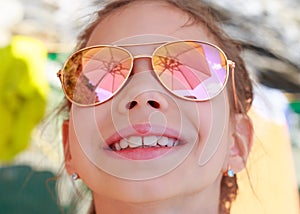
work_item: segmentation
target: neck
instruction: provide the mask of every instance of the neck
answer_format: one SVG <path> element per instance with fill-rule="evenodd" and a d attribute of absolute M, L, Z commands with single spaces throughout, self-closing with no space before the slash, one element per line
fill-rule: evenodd
<path fill-rule="evenodd" d="M 199 214 L 197 213 L 217 214 L 219 209 L 220 187 L 220 179 L 217 179 L 216 183 L 213 184 L 201 191 L 196 192 L 178 196 L 170 198 L 163 200 L 140 203 L 142 202 L 136 203 L 114 200 L 106 197 L 95 194 L 93 194 L 96 212 L 98 214 L 113 214 L 117 213 L 132 214 L 141 214 L 139 213 L 148 214 L 172 214 L 177 213 L 179 214 L 184 213 Z"/>

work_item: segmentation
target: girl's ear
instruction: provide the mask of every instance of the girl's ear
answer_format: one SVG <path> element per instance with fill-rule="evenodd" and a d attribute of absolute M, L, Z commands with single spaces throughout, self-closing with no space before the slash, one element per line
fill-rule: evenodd
<path fill-rule="evenodd" d="M 65 167 L 68 173 L 69 174 L 71 175 L 74 171 L 74 170 L 71 163 L 72 163 L 72 157 L 70 151 L 68 139 L 69 133 L 69 120 L 64 120 L 62 127 L 62 139 L 63 147 L 65 162 Z"/>
<path fill-rule="evenodd" d="M 246 164 L 247 159 L 253 143 L 253 126 L 252 122 L 250 118 L 242 114 L 236 114 L 232 129 L 233 129 L 232 136 L 233 141 L 230 148 L 229 153 L 229 158 L 228 163 L 232 170 L 236 173 L 237 173 L 244 169 Z"/>

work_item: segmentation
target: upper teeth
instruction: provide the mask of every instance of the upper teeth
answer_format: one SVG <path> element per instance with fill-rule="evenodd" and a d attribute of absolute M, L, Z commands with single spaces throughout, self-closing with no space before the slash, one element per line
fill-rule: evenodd
<path fill-rule="evenodd" d="M 123 149 L 129 148 L 146 147 L 165 147 L 165 146 L 169 147 L 176 146 L 179 144 L 179 141 L 176 139 L 163 136 L 159 137 L 160 136 L 131 136 L 126 139 L 124 138 L 120 140 L 120 141 L 113 144 L 111 146 L 112 149 L 119 151 Z"/>

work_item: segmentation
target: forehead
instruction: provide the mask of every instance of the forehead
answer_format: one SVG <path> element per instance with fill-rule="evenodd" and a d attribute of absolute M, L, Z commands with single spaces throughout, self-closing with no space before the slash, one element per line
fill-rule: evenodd
<path fill-rule="evenodd" d="M 120 43 L 119 44 L 131 42 L 129 43 L 133 43 L 132 38 L 144 38 L 144 35 L 155 35 L 153 40 L 174 40 L 178 39 L 195 40 L 208 41 L 206 42 L 216 43 L 210 32 L 205 27 L 200 24 L 192 24 L 188 14 L 180 9 L 163 1 L 138 1 L 130 4 L 124 7 L 117 9 L 100 21 L 93 31 L 88 41 L 87 46 L 102 44 Z M 142 41 L 133 41 L 140 43 L 150 41 Z M 149 36 L 147 36 L 148 40 Z"/>

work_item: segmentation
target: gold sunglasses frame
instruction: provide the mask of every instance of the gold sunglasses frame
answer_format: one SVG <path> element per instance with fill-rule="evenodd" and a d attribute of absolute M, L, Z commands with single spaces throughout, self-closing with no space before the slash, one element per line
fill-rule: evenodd
<path fill-rule="evenodd" d="M 226 61 L 226 76 L 225 81 L 221 89 L 213 97 L 201 100 L 194 99 L 186 97 L 181 96 L 171 91 L 160 79 L 156 71 L 155 76 L 163 87 L 173 95 L 181 99 L 189 101 L 198 102 L 202 102 L 207 101 L 212 99 L 222 92 L 226 86 L 229 77 L 229 73 L 231 73 L 233 93 L 233 97 L 234 101 L 235 109 L 238 109 L 238 103 L 237 99 L 234 75 L 235 70 L 235 63 L 228 59 L 224 51 L 217 46 L 211 43 L 202 41 L 194 40 L 177 40 L 175 41 L 164 41 L 158 42 L 137 44 L 111 45 L 99 45 L 89 46 L 78 50 L 73 53 L 68 57 L 63 66 L 57 73 L 57 77 L 59 78 L 62 85 L 62 88 L 67 99 L 72 103 L 78 106 L 85 107 L 90 107 L 99 105 L 106 102 L 111 99 L 123 88 L 131 74 L 135 59 L 147 58 L 151 59 L 152 66 L 154 69 L 153 57 L 156 52 L 161 48 L 167 45 L 176 43 L 185 42 L 193 42 L 208 45 L 213 47 L 217 49 L 224 57 Z M 63 72 L 70 59 L 75 55 L 83 51 L 95 48 L 99 48 L 101 47 L 110 47 L 117 48 L 128 53 L 128 54 L 132 60 L 128 74 L 123 82 L 115 92 L 111 96 L 104 100 L 100 102 L 91 104 L 84 104 L 78 103 L 71 99 L 68 95 L 65 88 L 64 83 L 64 77 Z M 142 46 L 151 45 L 158 45 L 162 44 L 156 48 L 151 55 L 147 55 L 143 54 L 133 56 L 131 52 L 124 47 Z"/>

